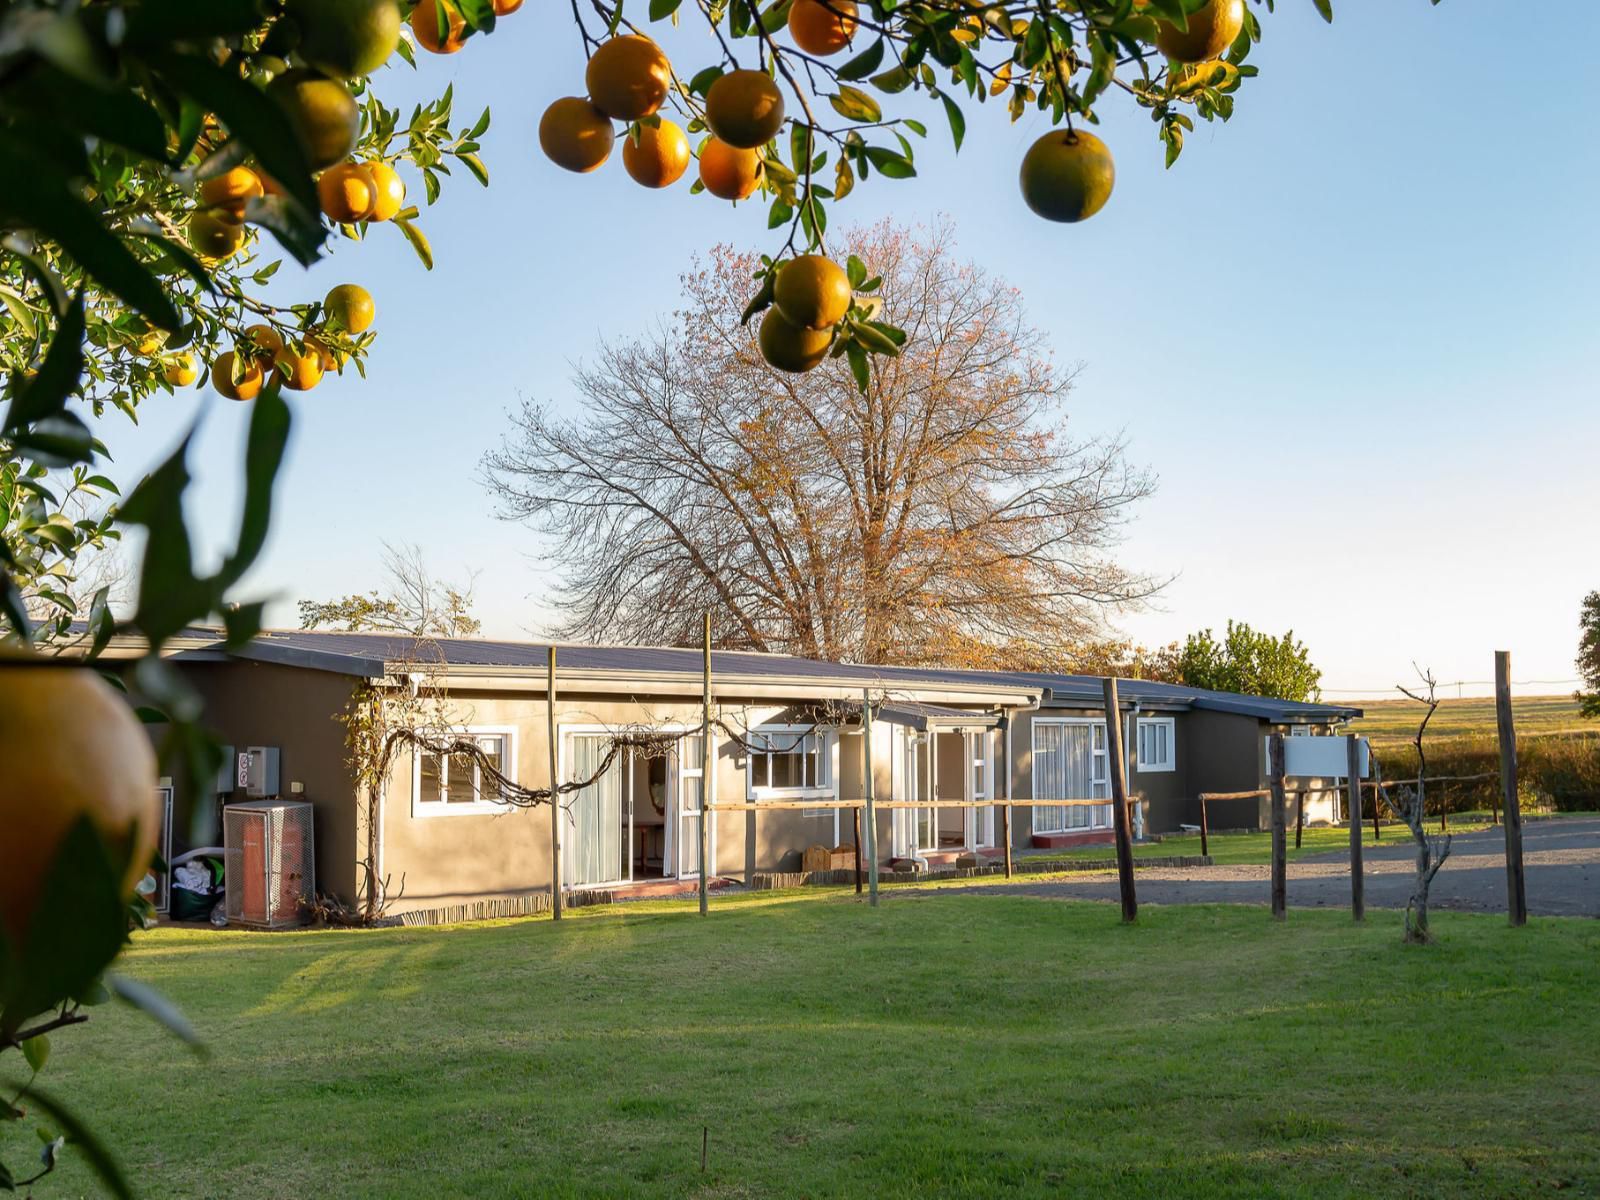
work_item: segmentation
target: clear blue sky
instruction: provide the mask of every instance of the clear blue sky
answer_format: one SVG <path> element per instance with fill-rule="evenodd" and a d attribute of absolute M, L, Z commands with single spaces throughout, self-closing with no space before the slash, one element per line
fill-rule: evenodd
<path fill-rule="evenodd" d="M 1518 44 L 1517 8 L 1499 0 L 1344 0 L 1326 27 L 1307 0 L 1280 0 L 1231 123 L 1199 127 L 1171 172 L 1145 113 L 1109 98 L 1102 133 L 1118 158 L 1117 190 L 1105 211 L 1078 227 L 1047 224 L 1029 215 L 1016 190 L 1017 161 L 1045 124 L 1035 115 L 1012 127 L 995 104 L 971 114 L 966 148 L 956 157 L 937 111 L 913 97 L 901 108 L 931 126 L 916 181 L 871 180 L 840 207 L 834 221 L 952 217 L 962 251 L 1018 285 L 1061 361 L 1085 365 L 1069 407 L 1077 434 L 1127 432 L 1133 456 L 1161 477 L 1130 529 L 1123 556 L 1132 566 L 1177 576 L 1156 607 L 1120 625 L 1151 644 L 1233 617 L 1305 639 L 1332 689 L 1370 694 L 1408 676 L 1413 658 L 1447 680 L 1488 678 L 1494 648 L 1511 648 L 1518 680 L 1570 679 L 1580 596 L 1599 584 L 1600 246 L 1595 223 L 1600 155 L 1582 61 L 1600 38 L 1600 3 L 1550 0 Z M 476 466 L 522 397 L 574 404 L 570 368 L 605 335 L 629 335 L 672 306 L 690 254 L 720 240 L 775 248 L 760 207 L 637 188 L 614 159 L 592 177 L 563 173 L 538 154 L 536 124 L 549 100 L 581 90 L 582 59 L 563 4 L 537 0 L 458 56 L 388 69 L 408 101 L 454 84 L 461 124 L 491 104 L 487 192 L 462 173 L 424 220 L 438 263 L 426 273 L 391 228 L 302 274 L 286 264 L 275 291 L 287 300 L 312 298 L 344 279 L 362 282 L 376 296 L 379 334 L 365 383 L 352 373 L 295 400 L 297 425 L 272 539 L 242 593 L 273 596 L 272 622 L 293 624 L 293 600 L 374 587 L 383 540 L 417 542 L 444 577 L 478 570 L 478 605 L 490 633 L 519 637 L 539 626 L 547 584 L 531 534 L 496 520 Z M 148 402 L 138 431 L 108 421 L 116 475 L 129 483 L 165 454 L 199 412 L 194 510 L 207 554 L 219 554 L 230 536 L 247 408 L 198 390 Z M 668 50 L 711 55 L 680 35 Z"/>

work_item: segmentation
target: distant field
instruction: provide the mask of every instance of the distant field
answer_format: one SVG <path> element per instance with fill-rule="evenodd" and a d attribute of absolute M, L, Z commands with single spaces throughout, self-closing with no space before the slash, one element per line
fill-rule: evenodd
<path fill-rule="evenodd" d="M 1600 732 L 1600 722 L 1581 720 L 1578 715 L 1578 702 L 1569 696 L 1516 697 L 1512 705 L 1518 733 L 1524 735 L 1579 731 Z M 1355 701 L 1367 715 L 1353 724 L 1353 729 L 1378 745 L 1412 739 L 1424 708 L 1410 700 Z M 1493 698 L 1444 699 L 1428 727 L 1430 739 L 1478 734 L 1493 736 L 1497 730 Z"/>

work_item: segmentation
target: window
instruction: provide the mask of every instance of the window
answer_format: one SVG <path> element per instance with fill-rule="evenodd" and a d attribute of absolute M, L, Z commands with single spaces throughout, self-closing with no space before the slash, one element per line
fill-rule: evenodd
<path fill-rule="evenodd" d="M 508 811 L 501 802 L 497 782 L 482 770 L 478 757 L 468 752 L 441 754 L 418 751 L 413 756 L 413 814 L 417 816 L 454 815 L 469 813 L 496 813 Z M 511 729 L 470 728 L 453 731 L 457 738 L 474 742 L 499 773 L 514 780 L 514 733 Z"/>
<path fill-rule="evenodd" d="M 1100 720 L 1035 718 L 1033 722 L 1032 769 L 1032 828 L 1034 833 L 1075 832 L 1111 827 L 1112 805 L 1053 804 L 1049 801 L 1100 799 L 1111 797 L 1105 723 Z"/>
<path fill-rule="evenodd" d="M 826 735 L 799 728 L 763 727 L 750 733 L 747 775 L 749 793 L 753 797 L 831 792 L 830 759 Z"/>
<path fill-rule="evenodd" d="M 1141 772 L 1170 772 L 1175 770 L 1175 720 L 1169 717 L 1153 718 L 1140 717 L 1136 723 L 1136 734 L 1137 746 L 1136 769 Z"/>

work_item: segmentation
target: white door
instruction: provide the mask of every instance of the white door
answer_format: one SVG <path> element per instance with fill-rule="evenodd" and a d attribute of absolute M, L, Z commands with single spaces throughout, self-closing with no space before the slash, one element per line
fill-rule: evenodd
<path fill-rule="evenodd" d="M 632 838 L 628 782 L 629 765 L 626 756 L 619 754 L 612 759 L 605 772 L 585 787 L 569 795 L 566 803 L 567 829 L 563 851 L 563 877 L 566 887 L 591 887 L 631 880 Z M 609 736 L 602 733 L 575 733 L 570 735 L 568 778 L 573 781 L 587 780 L 598 771 L 609 750 Z"/>
<path fill-rule="evenodd" d="M 993 770 L 992 739 L 988 731 L 964 732 L 963 760 L 965 764 L 963 798 L 969 801 L 993 800 Z M 992 806 L 964 810 L 965 845 L 969 850 L 994 846 L 994 810 Z"/>
<path fill-rule="evenodd" d="M 704 816 L 703 741 L 698 734 L 679 739 L 676 755 L 676 787 L 672 789 L 673 797 L 672 803 L 677 815 L 675 830 L 669 830 L 669 842 L 676 833 L 678 877 L 682 879 L 698 878 L 700 867 L 700 824 Z M 671 850 L 669 846 L 668 859 L 670 863 Z"/>
<path fill-rule="evenodd" d="M 929 749 L 926 741 L 919 742 L 916 732 L 899 725 L 893 727 L 892 743 L 891 799 L 915 802 L 926 798 Z M 936 829 L 930 832 L 930 824 L 936 825 L 936 809 L 897 808 L 891 810 L 892 850 L 893 857 L 910 857 L 937 844 Z"/>

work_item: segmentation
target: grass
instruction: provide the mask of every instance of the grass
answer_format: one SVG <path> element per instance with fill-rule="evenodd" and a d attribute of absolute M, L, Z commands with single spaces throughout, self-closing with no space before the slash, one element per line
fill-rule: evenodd
<path fill-rule="evenodd" d="M 1600 724 L 1578 717 L 1579 704 L 1570 694 L 1563 696 L 1515 697 L 1513 704 L 1514 719 L 1519 735 L 1525 736 L 1595 730 Z M 1424 708 L 1412 701 L 1397 699 L 1357 701 L 1366 715 L 1350 725 L 1354 731 L 1370 739 L 1378 750 L 1396 743 L 1409 742 L 1414 736 Z M 1495 736 L 1497 732 L 1494 698 L 1443 699 L 1428 727 L 1429 740 L 1473 735 Z"/>
<path fill-rule="evenodd" d="M 202 1064 L 131 1010 L 102 1008 L 88 1025 L 59 1035 L 46 1077 L 113 1145 L 147 1196 L 362 1197 L 1172 1196 L 1504 1196 L 1546 1187 L 1600 1187 L 1600 1009 L 1594 990 L 1600 923 L 1540 918 L 1519 932 L 1496 918 L 1437 913 L 1435 947 L 1402 947 L 1397 914 L 1377 914 L 1362 928 L 1337 913 L 1297 912 L 1281 926 L 1254 908 L 1149 906 L 1125 929 L 1111 907 L 1004 896 L 890 893 L 876 912 L 846 894 L 807 892 L 718 898 L 709 921 L 682 904 L 631 905 L 545 920 L 433 929 L 269 934 L 163 929 L 139 937 L 123 968 L 176 1000 L 215 1049 Z M 41 1196 L 92 1191 L 76 1155 Z M 0 1137 L 7 1160 L 32 1138 L 13 1124 Z"/>
<path fill-rule="evenodd" d="M 1216 865 L 1270 864 L 1271 850 L 1270 832 L 1216 832 L 1209 837 L 1209 850 Z M 1346 826 L 1308 826 L 1303 830 L 1302 847 L 1295 849 L 1292 811 L 1287 833 L 1287 856 L 1290 861 L 1303 856 L 1349 850 L 1349 832 Z M 1164 834 L 1159 842 L 1134 843 L 1135 858 L 1201 855 L 1201 840 L 1198 834 Z M 1364 824 L 1363 845 L 1369 847 L 1408 843 L 1411 834 L 1403 825 L 1385 819 L 1381 839 L 1375 841 L 1369 821 Z M 1052 859 L 1103 859 L 1115 855 L 1114 847 L 1106 845 L 1061 850 L 1033 852 L 1029 854 Z M 1489 812 L 1450 813 L 1447 819 L 1449 832 L 1458 833 L 1491 828 Z M 1430 831 L 1437 829 L 1438 817 L 1430 814 L 1427 824 Z M 1539 814 L 1552 817 L 1566 814 Z"/>

